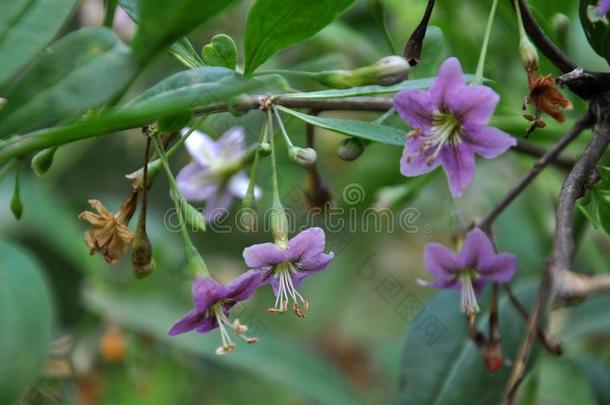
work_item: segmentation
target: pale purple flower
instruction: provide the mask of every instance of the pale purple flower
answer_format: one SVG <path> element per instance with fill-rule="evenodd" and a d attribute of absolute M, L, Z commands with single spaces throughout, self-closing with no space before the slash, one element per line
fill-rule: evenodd
<path fill-rule="evenodd" d="M 231 323 L 229 319 L 229 311 L 239 302 L 248 299 L 261 284 L 263 276 L 259 271 L 249 271 L 236 278 L 226 285 L 221 284 L 209 277 L 196 276 L 192 286 L 192 295 L 195 307 L 181 319 L 173 325 L 169 331 L 169 335 L 173 336 L 194 330 L 199 333 L 206 333 L 217 328 L 220 329 L 222 344 L 216 351 L 217 354 L 224 354 L 236 347 L 225 328 L 231 329 L 241 337 L 245 339 L 247 343 L 255 343 L 258 339 L 248 337 L 244 334 L 247 330 L 246 325 L 240 324 L 238 319 Z"/>
<path fill-rule="evenodd" d="M 492 242 L 482 230 L 475 228 L 467 234 L 459 253 L 437 243 L 433 243 L 426 245 L 424 253 L 424 260 L 428 272 L 437 278 L 431 282 L 418 280 L 422 285 L 445 289 L 461 290 L 461 311 L 467 314 L 473 314 L 479 311 L 477 299 L 488 282 L 500 283 L 508 283 L 515 274 L 518 263 L 515 255 L 507 253 L 496 253 Z"/>
<path fill-rule="evenodd" d="M 243 165 L 245 134 L 244 129 L 240 127 L 235 127 L 228 130 L 216 142 L 200 131 L 195 130 L 185 141 L 186 147 L 193 160 L 179 172 L 176 179 L 179 189 L 188 201 L 206 201 L 205 216 L 208 221 L 214 222 L 226 214 L 234 198 L 244 198 L 247 191 L 249 180 L 242 170 Z M 254 193 L 255 198 L 260 198 L 261 190 L 255 186 Z M 182 129 L 183 137 L 189 129 Z"/>
<path fill-rule="evenodd" d="M 605 16 L 610 10 L 610 0 L 601 0 L 598 8 L 598 12 L 601 16 Z"/>
<path fill-rule="evenodd" d="M 270 282 L 272 286 L 276 299 L 274 307 L 269 309 L 270 312 L 285 312 L 288 308 L 289 302 L 293 300 L 293 308 L 296 315 L 302 318 L 309 305 L 297 290 L 305 277 L 325 269 L 333 258 L 333 253 L 324 254 L 325 242 L 325 235 L 323 230 L 317 226 L 301 232 L 287 242 L 267 243 L 253 245 L 244 250 L 243 255 L 248 268 L 260 270 L 264 275 L 264 282 Z"/>
<path fill-rule="evenodd" d="M 479 85 L 466 85 L 460 63 L 457 58 L 449 58 L 441 66 L 436 80 L 428 90 L 403 90 L 394 97 L 394 107 L 403 119 L 414 128 L 407 138 L 400 164 L 401 173 L 407 177 L 417 176 L 429 172 L 442 165 L 447 176 L 451 192 L 454 197 L 460 197 L 463 191 L 472 181 L 475 170 L 475 153 L 489 159 L 497 157 L 516 144 L 515 139 L 497 128 L 488 126 L 489 121 L 499 100 L 499 96 L 490 87 Z"/>
<path fill-rule="evenodd" d="M 87 26 L 100 26 L 104 23 L 105 10 L 104 1 L 100 0 L 84 0 L 79 9 L 79 19 L 82 25 Z M 134 35 L 136 26 L 124 9 L 119 6 L 115 11 L 113 23 L 113 29 L 118 35 L 122 39 L 127 42 L 131 41 Z"/>

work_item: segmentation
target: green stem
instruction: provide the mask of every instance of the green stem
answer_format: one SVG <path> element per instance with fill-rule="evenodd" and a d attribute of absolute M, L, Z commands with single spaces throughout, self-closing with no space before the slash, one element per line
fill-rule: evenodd
<path fill-rule="evenodd" d="M 112 28 L 113 26 L 114 18 L 117 6 L 118 6 L 118 0 L 105 0 L 105 3 L 104 1 L 106 7 L 104 20 L 103 24 L 105 27 Z"/>
<path fill-rule="evenodd" d="M 279 113 L 275 106 L 272 106 L 273 112 L 278 123 L 281 132 L 289 150 L 293 148 L 294 148 L 294 146 L 284 126 L 283 122 Z"/>
<path fill-rule="evenodd" d="M 485 33 L 476 72 L 472 84 L 482 84 L 484 79 L 483 76 L 484 67 L 486 58 L 489 41 L 497 7 L 498 0 L 493 0 L 492 7 L 489 14 Z"/>
<path fill-rule="evenodd" d="M 6 176 L 15 165 L 16 163 L 16 159 L 11 159 L 13 160 L 9 160 L 4 166 L 0 168 L 0 182 Z"/>
<path fill-rule="evenodd" d="M 195 247 L 188 233 L 186 224 L 182 212 L 181 204 L 185 201 L 183 196 L 179 189 L 168 163 L 166 155 L 162 148 L 158 133 L 156 133 L 153 139 L 155 149 L 160 159 L 170 185 L 171 195 L 178 217 L 179 224 L 184 243 L 187 262 L 190 262 L 192 259 L 197 258 L 203 266 L 203 270 L 207 276 L 209 275 L 209 271 L 205 263 Z"/>
<path fill-rule="evenodd" d="M 516 14 L 518 25 L 519 34 L 520 40 L 522 40 L 527 37 L 526 34 L 523 23 L 522 18 L 521 12 L 518 0 L 514 0 L 514 6 Z"/>
<path fill-rule="evenodd" d="M 243 200 L 245 206 L 251 207 L 255 199 L 254 197 L 254 193 L 256 178 L 257 169 L 260 158 L 259 148 L 257 148 L 257 152 L 255 153 L 254 160 L 252 164 L 248 186 L 245 197 Z M 267 136 L 268 124 L 266 120 L 265 120 L 261 129 L 261 133 L 259 137 L 259 143 L 262 144 Z"/>
<path fill-rule="evenodd" d="M 385 41 L 392 55 L 396 55 L 397 53 L 394 42 L 393 41 L 390 35 L 388 28 L 385 23 L 380 24 L 382 25 L 381 30 Z"/>
<path fill-rule="evenodd" d="M 281 206 L 281 201 L 279 195 L 279 191 L 277 171 L 275 144 L 274 140 L 275 136 L 273 125 L 273 119 L 271 111 L 267 109 L 267 114 L 269 133 L 269 141 L 271 149 L 270 158 L 271 162 L 272 178 L 272 188 L 273 204 Z"/>
<path fill-rule="evenodd" d="M 375 120 L 374 123 L 378 124 L 382 124 L 384 122 L 393 115 L 396 111 L 394 107 L 392 107 Z"/>

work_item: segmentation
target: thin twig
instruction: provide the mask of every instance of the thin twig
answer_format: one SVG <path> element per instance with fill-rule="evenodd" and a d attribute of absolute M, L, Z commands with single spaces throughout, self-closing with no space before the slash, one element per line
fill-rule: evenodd
<path fill-rule="evenodd" d="M 530 314 L 527 331 L 523 339 L 509 379 L 505 391 L 505 398 L 510 404 L 514 399 L 517 389 L 523 378 L 526 366 L 543 309 L 547 309 L 550 298 L 555 295 L 561 296 L 561 291 L 573 288 L 566 280 L 573 281 L 576 275 L 570 271 L 575 251 L 575 245 L 573 235 L 573 218 L 576 201 L 582 194 L 586 181 L 603 155 L 610 141 L 610 114 L 607 96 L 591 102 L 590 115 L 597 125 L 591 140 L 566 179 L 560 193 L 556 219 L 555 237 L 552 254 L 540 287 L 537 301 L 534 311 Z M 606 276 L 603 276 L 604 281 L 608 281 Z"/>
<path fill-rule="evenodd" d="M 540 341 L 548 352 L 555 355 L 561 355 L 563 351 L 561 346 L 557 339 L 552 336 L 547 334 L 539 325 L 537 329 L 537 334 Z M 519 300 L 515 295 L 510 284 L 505 284 L 504 286 L 510 301 L 517 311 L 522 317 L 527 322 L 530 316 L 526 308 Z"/>
<path fill-rule="evenodd" d="M 517 139 L 517 145 L 512 149 L 515 151 L 525 155 L 531 156 L 537 158 L 542 158 L 547 152 L 547 150 L 532 143 L 523 139 Z M 558 156 L 549 163 L 560 169 L 565 170 L 571 170 L 577 160 L 571 157 Z"/>
<path fill-rule="evenodd" d="M 536 162 L 528 174 L 514 187 L 506 195 L 483 220 L 479 223 L 479 227 L 489 233 L 492 224 L 495 220 L 527 187 L 542 171 L 547 165 L 557 158 L 564 149 L 586 129 L 590 127 L 593 123 L 590 113 L 588 113 L 577 121 L 569 131 L 551 148 Z"/>

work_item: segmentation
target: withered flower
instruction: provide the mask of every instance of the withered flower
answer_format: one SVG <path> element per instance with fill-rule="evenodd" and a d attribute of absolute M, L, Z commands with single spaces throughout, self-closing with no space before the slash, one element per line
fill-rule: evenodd
<path fill-rule="evenodd" d="M 97 212 L 97 214 L 89 211 L 85 211 L 80 214 L 79 218 L 87 221 L 91 224 L 91 228 L 85 232 L 85 243 L 89 246 L 91 255 L 99 251 L 104 257 L 107 263 L 114 264 L 120 260 L 124 255 L 128 246 L 133 242 L 134 234 L 127 226 L 135 210 L 137 202 L 137 192 L 133 192 L 130 196 L 122 205 L 118 212 L 114 214 L 107 210 L 99 200 L 92 199 L 88 202 Z"/>
<path fill-rule="evenodd" d="M 565 121 L 565 116 L 562 110 L 569 110 L 573 108 L 573 104 L 561 94 L 557 88 L 555 79 L 550 75 L 537 77 L 536 72 L 528 69 L 528 85 L 530 93 L 526 98 L 523 108 L 526 111 L 528 103 L 535 106 L 535 112 L 534 116 L 527 114 L 523 116 L 528 120 L 533 122 L 527 132 L 528 136 L 535 129 L 546 125 L 540 116 L 544 113 L 549 115 L 558 122 L 561 123 Z"/>

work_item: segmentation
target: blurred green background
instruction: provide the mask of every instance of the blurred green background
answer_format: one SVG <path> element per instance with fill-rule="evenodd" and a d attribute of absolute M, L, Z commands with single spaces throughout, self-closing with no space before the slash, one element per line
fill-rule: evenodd
<path fill-rule="evenodd" d="M 347 229 L 328 235 L 328 247 L 337 253 L 329 269 L 306 280 L 301 291 L 311 304 L 307 319 L 267 314 L 273 299 L 270 288 L 262 289 L 242 307 L 239 317 L 256 330 L 262 341 L 253 347 L 242 344 L 226 357 L 213 355 L 220 341 L 218 332 L 169 338 L 166 331 L 191 305 L 190 289 L 183 272 L 183 252 L 180 235 L 165 228 L 164 216 L 172 206 L 165 177 L 159 176 L 150 193 L 149 230 L 157 266 L 154 275 L 140 281 L 133 276 L 128 258 L 109 268 L 100 256 L 89 256 L 82 236 L 88 225 L 77 218 L 91 197 L 102 201 L 110 210 L 116 210 L 132 188 L 124 176 L 142 165 L 143 138 L 136 130 L 79 142 L 59 149 L 50 173 L 40 180 L 24 169 L 22 177 L 23 218 L 18 223 L 9 212 L 13 176 L 0 183 L 0 238 L 24 251 L 42 269 L 51 292 L 53 315 L 53 350 L 40 378 L 27 394 L 27 403 L 153 404 L 296 403 L 389 403 L 411 386 L 399 377 L 404 343 L 421 310 L 440 319 L 447 313 L 457 314 L 459 298 L 453 293 L 454 307 L 428 306 L 427 301 L 435 292 L 416 286 L 416 277 L 426 277 L 422 261 L 422 247 L 430 241 L 449 242 L 453 233 L 484 215 L 533 163 L 532 159 L 511 152 L 493 162 L 479 161 L 475 182 L 458 202 L 451 198 L 442 173 L 421 185 L 399 175 L 400 148 L 371 144 L 360 159 L 352 163 L 339 160 L 335 152 L 342 136 L 316 129 L 319 169 L 340 207 L 345 207 Z M 533 403 L 597 403 L 602 398 L 595 381 L 607 380 L 609 316 L 601 298 L 575 310 L 560 310 L 551 321 L 554 331 L 565 339 L 566 355 L 560 361 L 542 353 L 525 385 L 521 401 Z M 264 67 L 307 70 L 351 68 L 367 65 L 390 53 L 364 1 L 357 1 L 340 19 L 309 40 L 278 54 Z M 551 167 L 502 215 L 495 230 L 499 249 L 518 254 L 521 263 L 517 284 L 537 279 L 548 254 L 556 200 L 564 173 Z M 474 72 L 491 1 L 437 0 L 421 65 L 412 71 L 413 78 L 434 76 L 439 64 L 448 56 L 458 56 L 467 72 Z M 521 138 L 528 124 L 521 116 L 522 99 L 527 95 L 527 80 L 519 59 L 516 22 L 508 1 L 501 1 L 491 40 L 485 74 L 502 97 L 495 119 L 499 126 Z M 607 70 L 607 63 L 590 50 L 578 21 L 576 2 L 529 1 L 547 32 L 580 64 L 594 70 Z M 241 256 L 244 247 L 271 239 L 269 233 L 207 232 L 193 235 L 215 278 L 226 282 L 246 269 Z M 216 33 L 229 33 L 241 48 L 250 1 L 243 1 L 188 37 L 198 50 Z M 386 23 L 399 53 L 427 4 L 422 0 L 388 0 Z M 288 160 L 280 141 L 280 186 L 289 206 L 304 217 L 306 209 L 302 193 L 306 173 Z M 586 227 L 578 259 L 579 268 L 587 271 L 608 268 L 607 237 Z M 363 232 L 365 208 L 383 201 L 389 190 L 402 196 L 391 203 L 396 220 L 393 231 Z M 240 118 L 222 114 L 208 117 L 200 128 L 215 138 L 233 125 L 244 125 L 254 141 L 263 116 L 256 110 Z M 183 67 L 167 53 L 154 62 L 131 90 L 128 99 Z M 584 109 L 573 95 L 565 92 L 576 105 L 563 126 L 548 121 L 548 127 L 535 132 L 531 140 L 543 146 L 551 144 Z M 258 183 L 266 192 L 258 207 L 270 206 L 268 161 L 264 159 Z M 285 120 L 294 142 L 305 145 L 305 128 L 301 122 Z M 365 192 L 356 205 L 344 200 L 342 192 L 355 184 Z M 82 8 L 66 28 L 66 33 L 88 20 Z M 324 115 L 372 120 L 376 114 L 332 113 Z M 190 160 L 184 151 L 171 162 L 176 172 Z M 410 212 L 408 233 L 399 227 L 400 212 Z M 448 323 L 443 332 L 445 338 L 464 339 Z M 290 83 L 303 91 L 317 88 L 310 82 L 296 80 Z M 37 301 L 23 301 L 23 312 L 38 312 Z M 570 25 L 557 31 L 557 13 L 564 13 Z M 568 150 L 573 155 L 583 148 L 584 139 Z M 416 364 L 420 374 L 427 374 L 428 363 Z M 545 60 L 541 72 L 557 74 Z M 416 305 L 405 312 L 404 301 Z M 595 357 L 595 367 L 584 361 Z M 472 367 L 485 369 L 480 361 Z"/>

